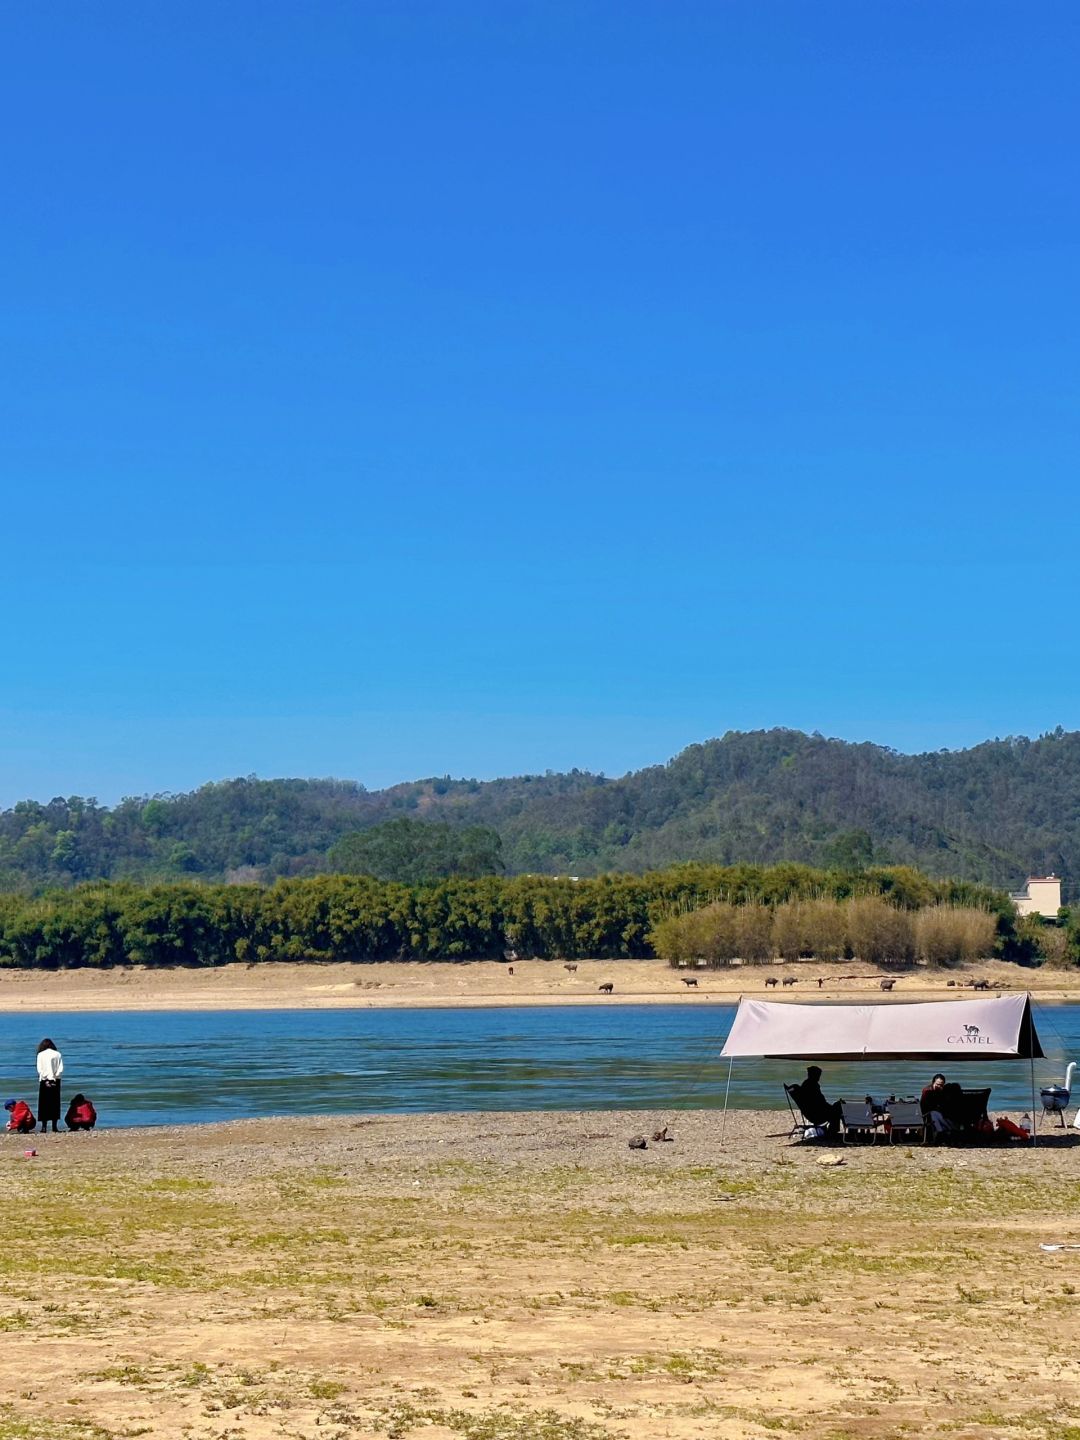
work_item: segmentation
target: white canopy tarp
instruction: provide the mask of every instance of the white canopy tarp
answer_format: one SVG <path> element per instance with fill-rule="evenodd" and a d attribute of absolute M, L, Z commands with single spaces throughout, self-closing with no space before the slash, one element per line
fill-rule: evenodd
<path fill-rule="evenodd" d="M 772 1002 L 742 997 L 721 1056 L 792 1059 L 962 1061 L 1042 1058 L 1043 1052 L 1031 1018 L 1030 996 L 1023 994 L 999 994 L 993 997 L 960 1001 L 856 1004 L 810 1004 Z"/>

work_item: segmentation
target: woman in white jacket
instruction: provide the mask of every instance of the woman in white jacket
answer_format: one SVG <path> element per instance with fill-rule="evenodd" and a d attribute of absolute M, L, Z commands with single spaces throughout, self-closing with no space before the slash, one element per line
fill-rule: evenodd
<path fill-rule="evenodd" d="M 37 1069 L 39 1081 L 39 1094 L 38 1117 L 42 1134 L 46 1131 L 51 1120 L 53 1132 L 57 1133 L 61 1110 L 61 1087 L 60 1078 L 63 1072 L 62 1056 L 51 1039 L 44 1038 L 37 1049 Z"/>

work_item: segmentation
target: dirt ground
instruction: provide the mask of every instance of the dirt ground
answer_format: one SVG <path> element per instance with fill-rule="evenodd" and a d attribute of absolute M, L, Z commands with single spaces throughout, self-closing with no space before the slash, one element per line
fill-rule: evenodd
<path fill-rule="evenodd" d="M 580 961 L 574 969 L 559 961 L 525 960 L 509 965 L 494 962 L 368 963 L 230 965 L 214 969 L 148 970 L 142 967 L 54 972 L 0 969 L 0 1012 L 18 1010 L 435 1007 L 608 1003 L 597 987 L 610 982 L 616 1003 L 732 1003 L 742 993 L 806 999 L 920 999 L 959 996 L 977 979 L 999 990 L 1030 991 L 1043 1000 L 1080 997 L 1080 970 L 1026 969 L 992 960 L 956 972 L 919 969 L 895 974 L 861 962 L 776 964 L 709 971 L 676 971 L 662 961 Z M 880 991 L 883 977 L 896 980 L 890 996 Z M 775 991 L 764 983 L 776 979 Z"/>
<path fill-rule="evenodd" d="M 951 1150 L 882 1144 L 824 1148 L 789 1141 L 785 1115 L 746 1112 L 681 1114 L 591 1113 L 347 1117 L 0 1140 L 0 1181 L 6 1232 L 0 1267 L 0 1440 L 116 1440 L 137 1435 L 202 1440 L 364 1440 L 609 1440 L 624 1436 L 750 1440 L 785 1433 L 811 1440 L 911 1436 L 974 1440 L 1080 1440 L 1080 1183 L 1080 1131 L 1045 1145 Z M 630 1151 L 627 1139 L 670 1122 L 675 1140 Z"/>

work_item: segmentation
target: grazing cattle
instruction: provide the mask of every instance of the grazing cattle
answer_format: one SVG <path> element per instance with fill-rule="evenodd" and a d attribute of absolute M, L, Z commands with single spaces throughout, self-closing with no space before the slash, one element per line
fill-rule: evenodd
<path fill-rule="evenodd" d="M 607 982 L 609 983 L 602 984 L 598 987 L 599 993 L 612 994 L 614 986 L 612 982 Z"/>
<path fill-rule="evenodd" d="M 698 980 L 695 978 L 683 978 L 682 983 L 686 986 L 696 988 L 698 987 Z"/>
<path fill-rule="evenodd" d="M 768 977 L 764 982 L 766 988 L 775 988 L 779 981 L 774 977 Z"/>
<path fill-rule="evenodd" d="M 784 987 L 794 986 L 797 982 L 796 977 L 784 977 L 782 983 Z"/>
<path fill-rule="evenodd" d="M 957 983 L 955 980 L 948 980 L 947 983 L 947 988 L 954 988 Z"/>
<path fill-rule="evenodd" d="M 895 979 L 883 979 L 880 983 L 880 989 L 883 991 L 892 991 L 896 982 Z"/>
<path fill-rule="evenodd" d="M 513 965 L 508 966 L 508 972 L 510 976 L 514 975 L 514 969 Z"/>
<path fill-rule="evenodd" d="M 564 963 L 564 968 L 567 972 L 574 973 L 577 971 L 578 967 L 577 963 Z"/>

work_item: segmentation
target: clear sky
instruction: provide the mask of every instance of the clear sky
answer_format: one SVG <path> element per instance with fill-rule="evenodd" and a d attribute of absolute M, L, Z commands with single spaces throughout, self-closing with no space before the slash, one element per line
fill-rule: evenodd
<path fill-rule="evenodd" d="M 492 775 L 578 766 L 619 774 L 725 730 L 787 725 L 916 750 L 1080 724 L 1077 618 L 1080 10 L 1074 3 L 697 0 L 429 0 L 56 1 L 5 9 L 2 46 L 3 174 L 0 453 L 4 483 L 0 803 L 74 793 L 102 798 L 187 788 L 226 775 L 339 775 L 374 786 L 429 774 Z"/>

